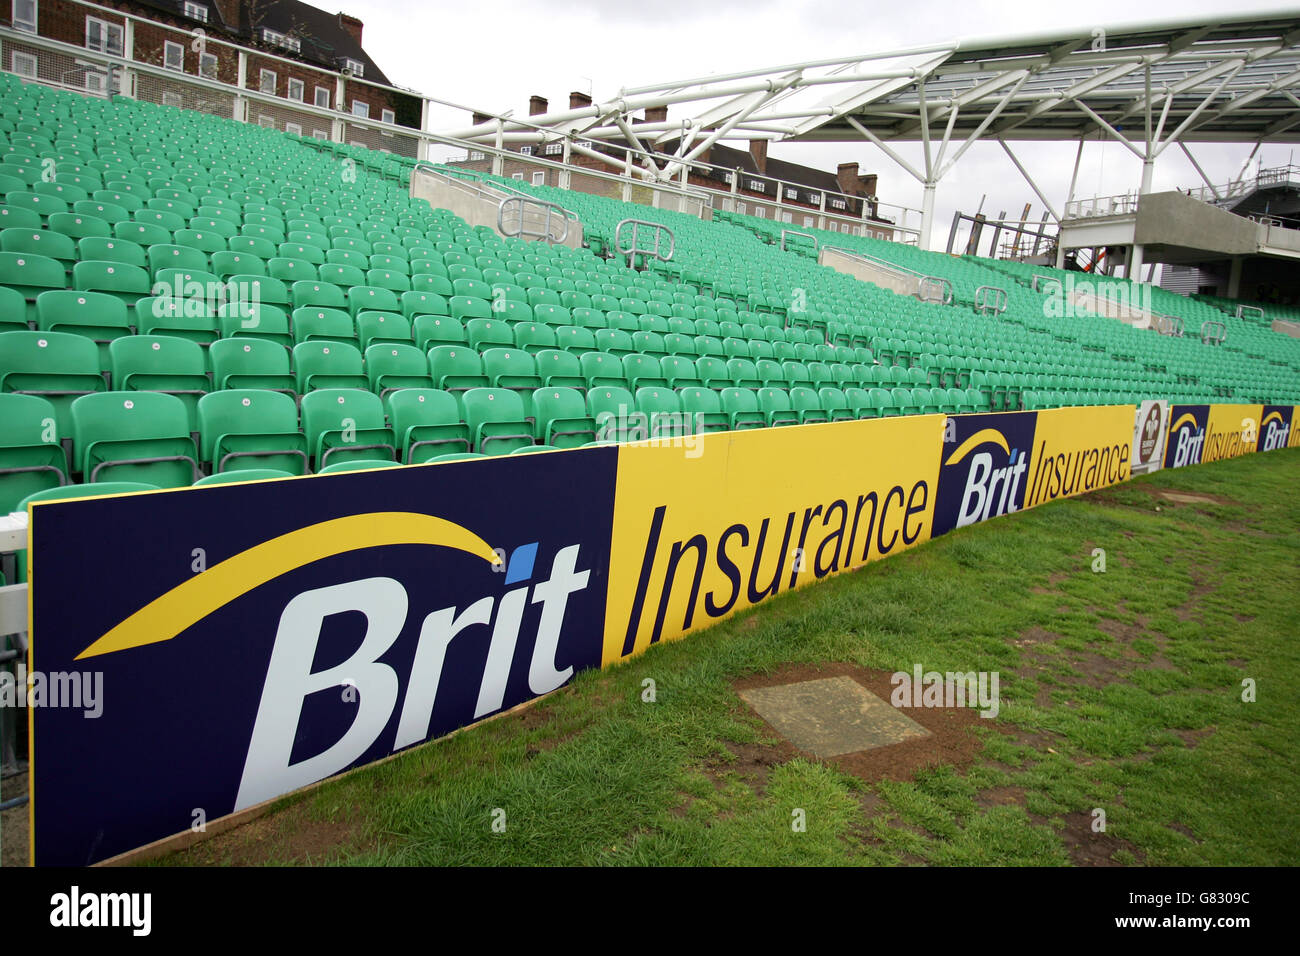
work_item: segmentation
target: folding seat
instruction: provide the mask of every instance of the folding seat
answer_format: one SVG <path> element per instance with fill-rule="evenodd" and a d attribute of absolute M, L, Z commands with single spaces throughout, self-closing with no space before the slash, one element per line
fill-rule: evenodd
<path fill-rule="evenodd" d="M 37 214 L 44 220 L 55 214 L 68 212 L 70 207 L 67 202 L 57 197 L 42 195 L 24 190 L 13 190 L 4 194 L 4 205 L 17 209 L 24 209 Z"/>
<path fill-rule="evenodd" d="M 239 470 L 205 476 L 194 482 L 192 487 L 226 484 L 240 482 L 269 480 L 296 477 L 293 473 L 279 469 L 251 467 Z"/>
<path fill-rule="evenodd" d="M 343 288 L 328 282 L 305 280 L 293 282 L 291 289 L 291 299 L 295 309 L 306 307 L 317 307 L 344 310 L 348 308 L 347 299 Z"/>
<path fill-rule="evenodd" d="M 403 388 L 431 388 L 432 382 L 428 357 L 424 352 L 409 343 L 379 343 L 368 347 L 364 355 L 366 370 L 371 390 L 382 397 L 391 391 Z"/>
<path fill-rule="evenodd" d="M 367 390 L 344 387 L 326 387 L 303 395 L 301 402 L 302 427 L 315 468 L 318 472 L 332 462 L 366 460 L 395 460 L 396 452 L 392 431 L 386 426 L 383 406 L 378 396 Z"/>
<path fill-rule="evenodd" d="M 182 245 L 172 244 L 156 244 L 149 247 L 148 258 L 150 271 L 156 276 L 161 269 L 181 269 L 199 272 L 207 272 L 209 263 L 207 255 L 197 249 Z"/>
<path fill-rule="evenodd" d="M 472 388 L 465 392 L 462 399 L 465 412 L 465 418 L 475 450 L 483 454 L 502 454 L 534 444 L 532 425 L 528 420 L 522 398 L 518 393 L 504 388 Z"/>
<path fill-rule="evenodd" d="M 795 411 L 788 391 L 782 388 L 764 387 L 758 390 L 757 394 L 759 406 L 769 426 L 775 426 L 794 425 L 799 423 L 799 413 Z"/>
<path fill-rule="evenodd" d="M 92 261 L 80 261 L 73 268 L 73 288 L 77 290 L 99 292 L 115 297 L 128 307 L 134 307 L 136 301 L 150 294 L 151 287 L 149 275 L 143 268 L 116 262 Z"/>
<path fill-rule="evenodd" d="M 686 387 L 701 387 L 702 382 L 698 375 L 694 359 L 690 357 L 671 355 L 659 361 L 661 372 L 669 387 L 674 390 Z"/>
<path fill-rule="evenodd" d="M 445 315 L 423 314 L 415 317 L 412 326 L 412 333 L 416 345 L 423 351 L 440 344 L 468 344 L 468 338 L 464 325 L 458 320 Z"/>
<path fill-rule="evenodd" d="M 724 387 L 731 387 L 733 383 L 726 362 L 719 358 L 711 356 L 703 356 L 695 360 L 696 376 L 702 386 L 711 389 L 720 389 Z"/>
<path fill-rule="evenodd" d="M 760 408 L 756 391 L 750 388 L 740 387 L 723 388 L 719 394 L 723 413 L 727 415 L 731 431 L 765 427 L 768 419 Z"/>
<path fill-rule="evenodd" d="M 71 407 L 73 437 L 77 468 L 87 483 L 118 480 L 141 481 L 163 488 L 189 486 L 199 475 L 198 452 L 190 433 L 189 417 L 183 402 L 174 396 L 155 392 L 114 391 L 84 395 L 74 400 Z"/>
<path fill-rule="evenodd" d="M 447 391 L 428 388 L 404 388 L 387 393 L 386 402 L 394 435 L 400 451 L 400 462 L 407 464 L 424 463 L 451 450 L 470 450 L 468 427 L 462 421 L 456 397 Z"/>
<path fill-rule="evenodd" d="M 268 240 L 257 237 L 230 235 L 225 237 L 227 249 L 231 252 L 255 257 L 264 262 L 268 262 L 279 255 L 277 245 Z M 192 222 L 190 228 L 194 228 Z"/>
<path fill-rule="evenodd" d="M 597 346 L 592 330 L 586 328 L 574 326 L 567 326 L 556 329 L 557 343 L 560 348 L 578 354 L 583 352 L 596 350 Z"/>
<path fill-rule="evenodd" d="M 596 423 L 588 412 L 585 398 L 579 389 L 562 387 L 538 388 L 532 396 L 536 440 L 542 444 L 557 448 L 574 448 L 595 440 L 598 434 Z"/>
<path fill-rule="evenodd" d="M 465 329 L 470 346 L 480 352 L 488 348 L 514 345 L 514 334 L 511 328 L 507 323 L 490 319 L 477 318 L 465 321 Z"/>
<path fill-rule="evenodd" d="M 120 336 L 129 336 L 132 332 L 127 310 L 120 300 L 110 295 L 99 293 L 64 290 L 52 290 L 37 297 L 36 316 L 37 328 L 41 331 L 67 333 L 85 336 L 98 346 L 100 369 L 109 369 L 109 342 Z"/>
<path fill-rule="evenodd" d="M 276 255 L 285 258 L 305 261 L 319 267 L 327 263 L 326 253 L 319 245 L 308 242 L 285 241 L 280 243 L 276 246 Z M 245 236 L 244 238 L 259 238 L 257 237 Z M 330 278 L 325 281 L 336 281 Z M 357 274 L 361 274 L 358 269 Z"/>
<path fill-rule="evenodd" d="M 620 310 L 604 313 L 606 327 L 612 330 L 616 329 L 630 333 L 640 331 L 640 325 L 635 316 Z"/>
<path fill-rule="evenodd" d="M 914 403 L 912 389 L 907 387 L 895 387 L 889 391 L 891 414 L 902 415 L 914 414 L 916 410 Z"/>
<path fill-rule="evenodd" d="M 788 393 L 793 410 L 798 414 L 800 423 L 805 424 L 826 422 L 830 420 L 828 413 L 822 406 L 819 395 L 813 388 L 805 386 L 792 386 Z"/>
<path fill-rule="evenodd" d="M 812 382 L 811 375 L 803 362 L 795 361 L 786 361 L 781 363 L 781 369 L 785 382 L 791 386 L 809 386 Z"/>
<path fill-rule="evenodd" d="M 30 209 L 16 207 L 0 204 L 0 228 L 42 229 L 43 225 L 42 217 L 36 212 Z"/>
<path fill-rule="evenodd" d="M 217 340 L 210 347 L 213 386 L 217 389 L 259 389 L 280 391 L 296 398 L 296 380 L 290 369 L 289 353 L 282 345 L 264 337 L 240 337 Z"/>
<path fill-rule="evenodd" d="M 754 362 L 756 375 L 764 387 L 784 387 L 786 384 L 785 371 L 781 364 L 772 359 L 759 359 Z"/>
<path fill-rule="evenodd" d="M 368 388 L 368 382 L 364 374 L 362 355 L 354 345 L 330 341 L 300 342 L 293 349 L 293 362 L 298 392 L 303 395 L 316 389 Z"/>
<path fill-rule="evenodd" d="M 208 393 L 199 400 L 197 411 L 202 460 L 216 473 L 249 471 L 265 468 L 275 469 L 289 475 L 307 474 L 307 444 L 298 427 L 298 411 L 294 398 L 278 392 L 254 388 L 237 388 Z"/>
<path fill-rule="evenodd" d="M 687 386 L 681 389 L 679 395 L 682 412 L 689 416 L 687 431 L 693 434 L 728 430 L 730 426 L 729 418 L 722 410 L 721 400 L 718 392 L 706 387 Z"/>
<path fill-rule="evenodd" d="M 449 309 L 451 316 L 462 321 L 478 318 L 483 319 L 489 319 L 493 318 L 492 306 L 489 300 L 456 295 L 451 297 L 448 301 Z"/>
<path fill-rule="evenodd" d="M 851 406 L 848 398 L 843 389 L 835 386 L 823 386 L 816 391 L 821 405 L 828 421 L 844 421 L 853 420 L 859 417 Z"/>
<path fill-rule="evenodd" d="M 67 459 L 57 433 L 56 411 L 52 403 L 35 395 L 0 394 L 0 516 L 18 510 L 19 502 L 29 495 L 67 484 Z"/>
<path fill-rule="evenodd" d="M 631 389 L 635 392 L 644 387 L 657 387 L 666 388 L 668 383 L 663 374 L 660 361 L 652 355 L 633 353 L 623 357 L 622 362 L 625 376 Z"/>
<path fill-rule="evenodd" d="M 448 298 L 452 297 L 454 293 L 450 280 L 444 276 L 433 273 L 418 272 L 413 270 L 411 285 L 413 291 L 433 293 Z"/>
<path fill-rule="evenodd" d="M 638 411 L 632 393 L 625 388 L 613 386 L 601 386 L 589 389 L 587 393 L 587 414 L 595 421 L 599 440 L 624 441 L 642 440 L 649 437 L 648 418 Z"/>
<path fill-rule="evenodd" d="M 599 350 L 621 356 L 629 354 L 636 351 L 631 335 L 625 331 L 613 329 L 596 329 L 594 333 L 596 346 Z"/>
<path fill-rule="evenodd" d="M 364 350 L 372 344 L 384 343 L 413 344 L 411 323 L 400 315 L 390 312 L 368 311 L 358 314 L 356 321 L 357 338 L 360 347 Z M 425 351 L 421 350 L 420 355 L 424 357 Z"/>
<path fill-rule="evenodd" d="M 427 353 L 434 387 L 455 393 L 464 392 L 471 388 L 488 387 L 489 381 L 484 371 L 481 358 L 478 352 L 467 346 L 447 345 L 432 347 Z"/>
<path fill-rule="evenodd" d="M 51 290 L 61 290 L 67 287 L 66 275 L 63 265 L 56 259 L 44 256 L 6 252 L 0 252 L 0 285 L 7 286 L 21 294 L 26 304 L 25 321 L 34 321 L 36 317 L 35 303 L 39 295 Z"/>
<path fill-rule="evenodd" d="M 118 338 L 109 343 L 109 351 L 113 386 L 116 391 L 150 391 L 173 395 L 184 403 L 191 431 L 197 431 L 197 402 L 209 390 L 209 381 L 205 371 L 205 357 L 199 345 L 189 340 L 168 336 L 138 335 Z"/>
<path fill-rule="evenodd" d="M 442 315 L 450 315 L 447 298 L 436 293 L 421 291 L 410 291 L 403 293 L 400 297 L 401 313 L 407 318 L 412 320 L 417 316 L 429 314 Z"/>
<path fill-rule="evenodd" d="M 73 239 L 61 233 L 45 229 L 36 229 L 13 227 L 0 230 L 0 250 L 22 257 L 45 257 L 57 260 L 66 270 L 78 259 L 76 244 Z"/>
<path fill-rule="evenodd" d="M 292 317 L 292 326 L 295 344 L 310 341 L 331 341 L 358 346 L 357 328 L 349 312 L 334 308 L 303 307 L 294 310 Z"/>

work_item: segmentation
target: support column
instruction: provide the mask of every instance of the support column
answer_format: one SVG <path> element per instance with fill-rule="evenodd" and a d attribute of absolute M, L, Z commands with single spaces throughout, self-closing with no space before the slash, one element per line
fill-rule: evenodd
<path fill-rule="evenodd" d="M 922 216 L 918 244 L 921 249 L 929 250 L 934 211 L 935 196 L 937 181 L 929 180 L 924 183 L 922 206 Z"/>
<path fill-rule="evenodd" d="M 571 136 L 566 136 L 563 146 L 563 151 L 562 160 L 564 168 L 559 175 L 559 187 L 566 190 L 571 189 L 571 150 L 572 140 Z"/>
<path fill-rule="evenodd" d="M 1243 258 L 1240 256 L 1234 256 L 1231 260 L 1227 294 L 1228 298 L 1238 298 L 1240 294 L 1240 286 L 1243 263 Z"/>
<path fill-rule="evenodd" d="M 1143 263 L 1143 247 L 1139 244 L 1133 244 L 1127 258 L 1125 273 L 1126 278 L 1134 281 L 1141 282 L 1141 271 Z M 1147 155 L 1144 159 L 1141 183 L 1139 191 L 1139 204 L 1142 197 L 1151 191 L 1154 163 L 1154 158 L 1149 149 Z"/>
<path fill-rule="evenodd" d="M 504 143 L 504 121 L 498 117 L 496 124 L 496 128 L 495 147 L 499 150 L 503 149 Z M 500 177 L 504 175 L 504 162 L 502 157 L 499 153 L 493 155 L 492 168 L 492 175 Z"/>

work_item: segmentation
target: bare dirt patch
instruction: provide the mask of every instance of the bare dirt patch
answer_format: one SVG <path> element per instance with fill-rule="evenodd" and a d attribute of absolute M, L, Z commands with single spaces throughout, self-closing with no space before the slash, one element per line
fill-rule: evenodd
<path fill-rule="evenodd" d="M 904 709 L 905 714 L 928 731 L 928 736 L 820 760 L 811 754 L 805 753 L 782 739 L 782 747 L 770 749 L 780 752 L 787 748 L 790 756 L 775 761 L 784 762 L 797 754 L 812 762 L 820 762 L 868 782 L 886 779 L 898 781 L 909 780 L 920 770 L 939 765 L 967 766 L 983 747 L 972 729 L 982 722 L 975 708 L 937 708 L 915 707 Z M 821 665 L 789 665 L 771 674 L 750 676 L 732 683 L 736 690 L 765 687 L 835 676 L 848 676 L 883 700 L 888 701 L 894 688 L 890 681 L 891 672 L 868 669 L 845 663 L 828 663 Z M 780 739 L 780 735 L 763 720 L 763 726 L 768 736 Z"/>
<path fill-rule="evenodd" d="M 1113 858 L 1117 851 L 1126 850 L 1140 862 L 1144 856 L 1143 852 L 1130 842 L 1106 832 L 1093 832 L 1093 813 L 1081 811 L 1069 814 L 1064 819 L 1066 824 L 1060 835 L 1074 866 L 1118 866 L 1123 865 Z"/>
<path fill-rule="evenodd" d="M 310 800 L 303 800 L 281 812 L 265 815 L 178 852 L 175 861 L 185 865 L 211 865 L 246 866 L 263 865 L 269 862 L 296 864 L 318 864 L 339 857 L 346 847 L 354 845 L 361 831 L 361 809 L 356 807 L 334 819 L 322 820 L 310 814 Z"/>

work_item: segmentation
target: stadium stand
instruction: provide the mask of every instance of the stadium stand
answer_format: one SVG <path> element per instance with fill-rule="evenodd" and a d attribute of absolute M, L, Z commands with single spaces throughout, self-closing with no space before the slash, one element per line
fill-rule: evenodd
<path fill-rule="evenodd" d="M 1007 261 L 945 255 L 890 241 L 808 229 L 805 237 L 783 237 L 781 223 L 732 213 L 697 216 L 439 166 L 441 174 L 498 183 L 566 208 L 584 227 L 582 248 L 509 238 L 409 196 L 414 160 L 139 101 L 85 97 L 0 75 L 0 175 L 5 175 L 0 238 L 0 510 L 12 510 L 32 494 L 72 493 L 79 483 L 133 482 L 161 487 L 447 460 L 710 430 L 769 427 L 891 415 L 1168 401 L 1300 403 L 1300 341 L 1270 330 L 1271 318 L 1295 319 L 1300 310 L 1191 297 L 1090 276 L 1101 295 L 1151 297 L 1152 311 L 1180 319 L 1184 335 L 1164 335 L 1096 314 L 1053 315 L 1053 283 L 1081 275 Z M 922 301 L 817 264 L 818 249 L 832 246 L 935 279 L 948 301 Z M 631 218 L 672 230 L 674 255 L 619 254 L 618 225 Z M 54 184 L 10 173 L 52 158 Z M 1005 292 L 1004 307 L 979 309 L 982 286 Z M 1222 322 L 1224 336 L 1204 342 L 1197 329 Z"/>

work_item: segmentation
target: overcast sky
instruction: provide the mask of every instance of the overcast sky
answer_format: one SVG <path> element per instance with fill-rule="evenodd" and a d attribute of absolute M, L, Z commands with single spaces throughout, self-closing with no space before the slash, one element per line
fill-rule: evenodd
<path fill-rule="evenodd" d="M 1084 35 L 1141 20 L 1213 18 L 1224 0 L 1098 0 L 1076 4 L 1014 0 L 909 0 L 903 3 L 838 3 L 831 0 L 657 0 L 645 3 L 585 3 L 572 0 L 498 0 L 489 7 L 472 3 L 421 6 L 406 0 L 346 0 L 342 9 L 364 21 L 364 46 L 395 84 L 468 105 L 526 115 L 529 95 L 547 96 L 553 109 L 567 107 L 569 91 L 592 92 L 598 101 L 615 95 L 622 87 L 835 56 L 877 52 L 951 39 L 1011 35 L 1045 29 L 1077 29 Z M 933 247 L 944 248 L 954 210 L 974 212 L 984 196 L 984 213 L 1018 216 L 1025 202 L 1033 201 L 1032 218 L 1038 219 L 1043 207 L 996 142 L 975 144 L 938 186 Z M 833 170 L 838 163 L 858 161 L 861 171 L 878 173 L 880 199 L 919 208 L 921 185 L 874 146 L 864 143 L 774 145 L 768 155 Z M 1118 142 L 1090 139 L 1084 149 L 1076 195 L 1109 195 L 1135 190 L 1142 164 Z M 1065 200 L 1076 148 L 1074 144 L 1011 144 L 1057 206 Z M 1235 177 L 1251 145 L 1198 145 L 1191 150 L 1216 184 Z M 1176 147 L 1163 152 L 1155 167 L 1154 189 L 1200 185 L 1199 175 Z M 1289 163 L 1293 147 L 1278 144 L 1260 149 L 1264 166 Z M 447 110 L 433 115 L 434 130 L 469 125 L 466 113 Z M 1242 10 L 1279 11 L 1296 5 L 1253 0 Z M 920 144 L 900 144 L 898 152 L 920 166 Z"/>

